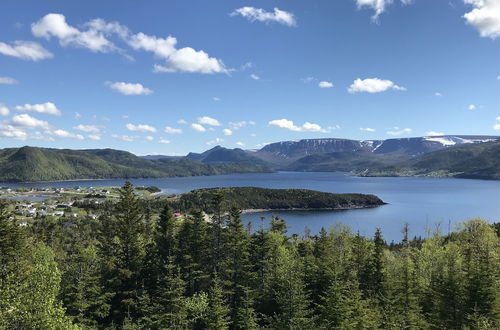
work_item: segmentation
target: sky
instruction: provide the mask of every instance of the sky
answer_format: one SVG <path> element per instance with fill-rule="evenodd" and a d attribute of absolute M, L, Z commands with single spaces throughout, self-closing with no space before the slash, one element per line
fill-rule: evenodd
<path fill-rule="evenodd" d="M 178 155 L 206 150 L 216 145 L 232 148 L 255 149 L 276 141 L 331 137 L 366 140 L 449 134 L 474 135 L 500 135 L 500 0 L 323 0 L 243 1 L 235 0 L 129 1 L 2 0 L 0 7 L 0 147 L 34 146 L 71 149 L 112 148 L 130 151 L 138 155 L 155 154 Z"/>

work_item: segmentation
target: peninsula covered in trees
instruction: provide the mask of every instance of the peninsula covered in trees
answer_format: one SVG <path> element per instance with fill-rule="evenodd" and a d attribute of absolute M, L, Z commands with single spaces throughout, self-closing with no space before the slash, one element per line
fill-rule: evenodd
<path fill-rule="evenodd" d="M 269 219 L 269 227 L 254 231 L 242 222 L 240 209 L 225 202 L 223 194 L 204 195 L 211 210 L 208 218 L 202 210 L 196 208 L 181 216 L 175 215 L 168 203 L 164 204 L 159 215 L 153 215 L 142 197 L 138 196 L 130 183 L 126 183 L 119 191 L 117 200 L 104 203 L 90 215 L 83 213 L 75 217 L 37 217 L 28 226 L 17 226 L 13 220 L 11 205 L 5 202 L 0 203 L 0 329 L 336 329 L 497 329 L 500 325 L 500 227 L 478 219 L 467 221 L 447 235 L 437 231 L 425 238 L 411 237 L 409 225 L 403 225 L 401 242 L 387 244 L 380 229 L 370 237 L 363 237 L 340 224 L 313 235 L 287 235 L 286 221 L 276 217 Z"/>

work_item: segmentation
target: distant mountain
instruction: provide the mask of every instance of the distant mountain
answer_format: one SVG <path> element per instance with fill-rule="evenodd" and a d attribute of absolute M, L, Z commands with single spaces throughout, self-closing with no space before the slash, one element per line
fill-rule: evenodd
<path fill-rule="evenodd" d="M 266 166 L 270 164 L 263 160 L 253 155 L 253 153 L 237 148 L 235 149 L 230 149 L 219 146 L 213 148 L 202 153 L 189 153 L 185 158 L 197 160 L 209 164 L 228 163 L 232 162 Z"/>
<path fill-rule="evenodd" d="M 440 136 L 436 137 L 426 137 L 404 138 L 381 140 L 352 140 L 331 138 L 315 139 L 308 139 L 296 141 L 286 141 L 269 144 L 257 151 L 253 153 L 253 155 L 268 162 L 276 165 L 281 168 L 286 168 L 303 157 L 310 157 L 299 161 L 303 164 L 309 160 L 316 161 L 316 157 L 309 156 L 320 154 L 330 154 L 330 158 L 335 158 L 336 153 L 340 156 L 345 157 L 350 154 L 354 157 L 371 158 L 369 154 L 382 155 L 399 155 L 405 158 L 404 156 L 415 156 L 444 149 L 454 145 L 479 143 L 497 140 L 500 137 L 492 136 Z M 324 158 L 320 157 L 324 163 Z"/>
<path fill-rule="evenodd" d="M 146 159 L 152 160 L 165 159 L 181 159 L 186 157 L 184 156 L 178 156 L 160 155 L 146 155 L 144 156 L 140 156 L 141 158 Z"/>
<path fill-rule="evenodd" d="M 110 149 L 97 149 L 89 150 L 47 149 L 27 146 L 20 148 L 12 148 L 0 150 L 0 181 L 44 181 L 90 179 L 125 178 L 167 177 L 182 176 L 209 175 L 235 173 L 260 172 L 268 172 L 272 170 L 268 167 L 244 163 L 229 162 L 222 164 L 209 165 L 193 159 L 167 159 L 151 160 L 140 158 L 129 152 Z"/>
<path fill-rule="evenodd" d="M 389 166 L 381 166 L 374 167 L 358 172 L 359 175 L 368 176 L 421 176 L 489 179 L 500 180 L 500 141 L 482 143 L 457 145 L 449 148 L 417 156 L 407 160 L 399 162 Z"/>

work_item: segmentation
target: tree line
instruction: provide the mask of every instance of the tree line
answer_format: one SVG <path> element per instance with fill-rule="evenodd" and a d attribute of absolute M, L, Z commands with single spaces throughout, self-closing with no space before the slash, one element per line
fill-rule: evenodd
<path fill-rule="evenodd" d="M 213 213 L 210 217 L 200 210 L 192 210 L 184 218 L 177 218 L 166 204 L 158 218 L 151 217 L 128 181 L 121 189 L 119 201 L 103 210 L 97 219 L 87 218 L 75 221 L 76 226 L 65 226 L 58 219 L 44 218 L 25 228 L 14 225 L 5 203 L 0 204 L 0 329 L 320 329 L 498 329 L 500 325 L 500 250 L 499 227 L 478 219 L 465 222 L 454 232 L 444 235 L 436 232 L 426 239 L 410 239 L 408 226 L 403 227 L 401 243 L 387 245 L 378 229 L 370 239 L 351 232 L 348 227 L 337 225 L 316 235 L 288 235 L 285 220 L 272 217 L 269 227 L 253 231 L 242 222 L 241 211 L 235 206 L 227 207 L 222 195 L 215 194 L 210 202 Z"/>

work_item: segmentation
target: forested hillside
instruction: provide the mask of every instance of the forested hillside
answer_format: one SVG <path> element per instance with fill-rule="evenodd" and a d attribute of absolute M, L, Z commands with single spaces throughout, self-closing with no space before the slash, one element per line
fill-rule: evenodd
<path fill-rule="evenodd" d="M 357 235 L 341 224 L 317 234 L 287 235 L 286 222 L 278 218 L 270 219 L 269 229 L 250 230 L 242 222 L 239 208 L 225 209 L 223 200 L 217 197 L 208 202 L 214 211 L 209 222 L 200 210 L 193 210 L 184 216 L 175 217 L 167 205 L 158 216 L 151 216 L 147 201 L 139 200 L 129 182 L 121 189 L 119 202 L 104 204 L 97 217 L 60 218 L 39 218 L 27 227 L 18 227 L 9 219 L 11 208 L 4 202 L 0 204 L 0 329 L 323 329 L 498 329 L 500 325 L 500 228 L 478 219 L 468 221 L 447 235 L 437 232 L 424 239 L 410 237 L 408 225 L 403 227 L 401 243 L 387 245 L 378 229 L 371 238 Z"/>
<path fill-rule="evenodd" d="M 209 165 L 192 159 L 169 159 L 149 160 L 138 157 L 131 153 L 124 151 L 109 149 L 81 150 L 55 149 L 48 149 L 32 147 L 24 147 L 0 150 L 0 181 L 16 181 L 20 182 L 31 181 L 45 181 L 91 179 L 128 178 L 141 178 L 210 175 L 234 173 L 263 172 L 268 172 L 272 169 L 262 165 L 254 165 L 246 163 L 229 163 Z"/>
<path fill-rule="evenodd" d="M 489 179 L 500 180 L 500 142 L 491 142 L 487 143 L 462 145 L 422 155 L 406 161 L 398 162 L 389 166 L 368 169 L 358 173 L 365 176 L 434 176 L 441 177 L 445 176 L 463 178 Z"/>

